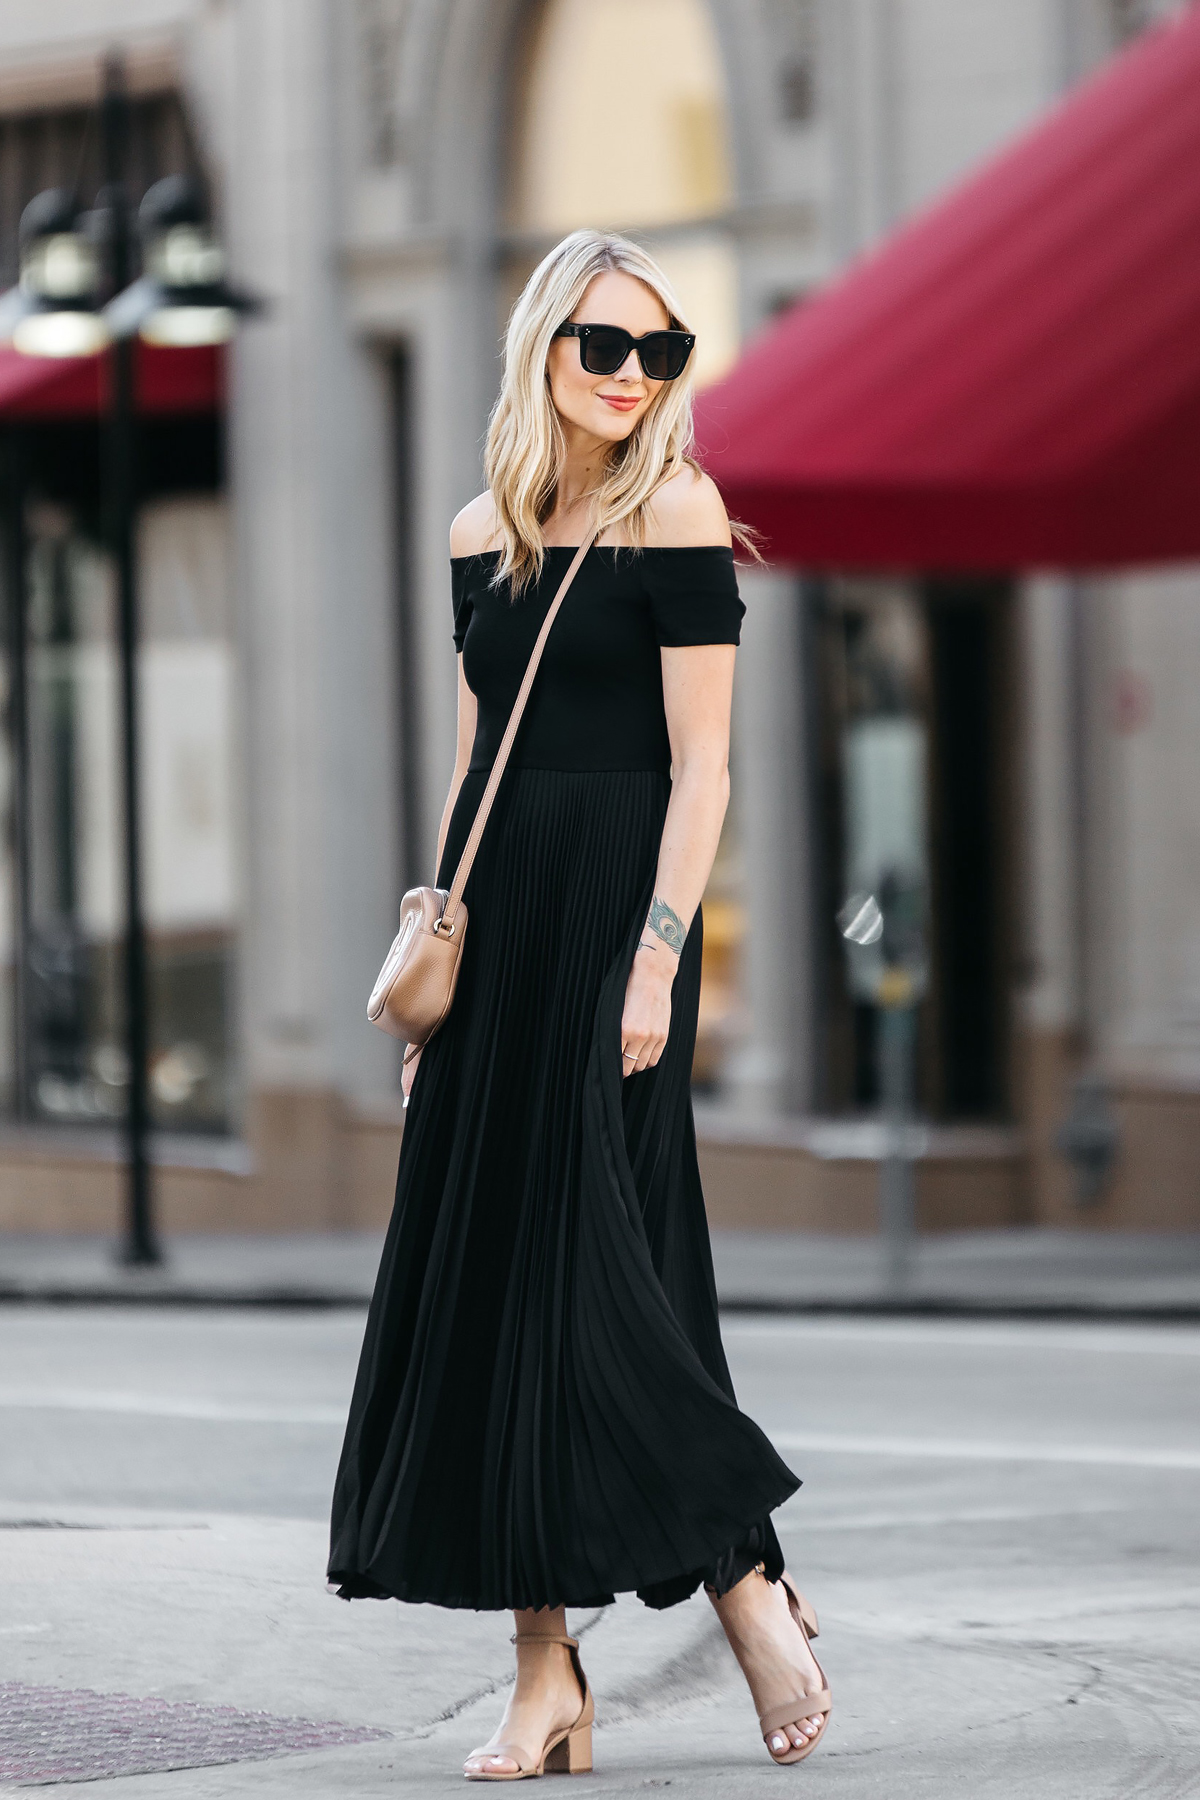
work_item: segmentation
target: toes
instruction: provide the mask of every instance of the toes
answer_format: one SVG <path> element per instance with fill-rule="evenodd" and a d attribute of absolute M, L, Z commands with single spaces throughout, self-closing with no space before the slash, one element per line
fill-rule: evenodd
<path fill-rule="evenodd" d="M 804 1747 L 818 1734 L 822 1720 L 816 1716 L 792 1723 L 771 1733 L 767 1741 L 772 1753 L 778 1755 L 786 1754 L 791 1749 Z"/>
<path fill-rule="evenodd" d="M 473 1775 L 488 1773 L 504 1773 L 516 1770 L 516 1763 L 509 1757 L 487 1754 L 470 1757 L 464 1764 L 464 1772 Z"/>
<path fill-rule="evenodd" d="M 794 1748 L 802 1748 L 816 1736 L 820 1728 L 821 1719 L 809 1718 L 789 1724 L 783 1728 L 772 1733 L 768 1741 L 769 1748 L 776 1754 L 783 1754 Z"/>

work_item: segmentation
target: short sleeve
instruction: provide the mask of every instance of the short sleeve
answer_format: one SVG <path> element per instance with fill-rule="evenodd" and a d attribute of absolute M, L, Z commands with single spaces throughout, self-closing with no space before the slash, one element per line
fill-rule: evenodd
<path fill-rule="evenodd" d="M 668 647 L 713 644 L 737 644 L 740 640 L 740 623 L 746 609 L 739 595 L 732 548 L 721 546 L 652 548 L 643 553 L 644 575 L 658 645 Z"/>
<path fill-rule="evenodd" d="M 451 558 L 451 588 L 453 612 L 453 640 L 457 653 L 462 651 L 467 629 L 473 612 L 473 602 L 469 593 L 467 579 L 471 558 Z"/>

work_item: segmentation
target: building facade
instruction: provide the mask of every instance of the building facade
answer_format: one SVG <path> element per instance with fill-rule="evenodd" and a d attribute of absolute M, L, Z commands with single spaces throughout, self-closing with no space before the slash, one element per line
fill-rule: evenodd
<path fill-rule="evenodd" d="M 236 276 L 269 302 L 232 348 L 221 442 L 182 421 L 146 476 L 141 528 L 149 900 L 155 992 L 154 1102 L 161 1133 L 160 1201 L 168 1228 L 295 1229 L 372 1224 L 387 1216 L 400 1126 L 396 1047 L 366 1024 L 363 1006 L 406 886 L 428 878 L 453 754 L 454 693 L 446 541 L 451 515 L 480 488 L 480 451 L 507 308 L 542 252 L 582 222 L 629 230 L 662 258 L 700 335 L 702 381 L 725 372 L 745 339 L 1013 134 L 1161 9 L 1118 0 L 245 0 L 13 0 L 0 19 L 0 217 L 10 280 L 18 205 L 42 186 L 86 181 L 102 56 L 120 46 L 138 123 L 138 182 L 188 167 L 202 175 Z M 897 789 L 887 827 L 903 836 L 929 894 L 929 990 L 921 1008 L 917 1081 L 927 1127 L 918 1187 L 925 1224 L 1196 1224 L 1200 1115 L 1200 817 L 1186 777 L 1200 748 L 1200 576 L 1186 568 L 1094 580 L 1018 571 L 984 584 L 749 569 L 734 721 L 733 805 L 709 895 L 697 1098 L 710 1204 L 720 1221 L 862 1230 L 874 1221 L 874 1033 L 833 925 L 855 871 L 856 759 L 883 749 Z M 97 447 L 47 430 L 9 434 L 7 590 L 11 732 L 14 617 L 22 624 L 34 846 L 6 863 L 7 921 L 23 886 L 32 896 L 23 928 L 7 927 L 9 1120 L 0 1134 L 0 1222 L 11 1228 L 107 1229 L 118 1205 L 119 1023 L 112 998 L 121 906 L 114 856 L 111 601 L 84 466 Z M 1073 1105 L 1114 1127 L 1115 1159 L 1087 1205 L 1054 1140 Z M 19 1017 L 14 994 L 52 990 L 67 1010 Z"/>

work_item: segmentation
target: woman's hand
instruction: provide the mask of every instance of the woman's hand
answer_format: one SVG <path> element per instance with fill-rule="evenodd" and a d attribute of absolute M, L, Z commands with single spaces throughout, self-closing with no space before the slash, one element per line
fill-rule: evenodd
<path fill-rule="evenodd" d="M 403 1106 L 407 1106 L 417 1066 L 422 1052 L 421 1048 L 406 1050 L 402 1071 L 402 1078 L 401 1082 L 403 1099 Z"/>
<path fill-rule="evenodd" d="M 627 984 L 621 1027 L 622 1071 L 625 1076 L 653 1067 L 660 1059 L 667 1041 L 671 1016 L 671 990 L 678 963 L 677 955 L 665 945 L 659 946 L 639 945 Z"/>

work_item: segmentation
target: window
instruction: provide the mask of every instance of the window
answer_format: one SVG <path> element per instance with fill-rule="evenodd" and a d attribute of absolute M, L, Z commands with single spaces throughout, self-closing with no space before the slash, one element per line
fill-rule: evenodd
<path fill-rule="evenodd" d="M 818 110 L 818 10 L 816 0 L 773 0 L 770 15 L 773 43 L 777 59 L 780 115 L 785 124 L 792 126 L 808 125 L 815 117 Z"/>
<path fill-rule="evenodd" d="M 398 103 L 401 40 L 407 9 L 407 0 L 358 0 L 358 50 L 367 164 L 385 170 L 400 161 L 403 153 Z"/>
<path fill-rule="evenodd" d="M 100 1123 L 120 1118 L 126 1087 L 122 985 L 124 908 L 119 760 L 119 683 L 112 574 L 91 497 L 39 478 L 39 464 L 72 466 L 83 440 L 78 430 L 44 430 L 25 483 L 8 500 L 5 606 L 7 716 L 4 957 L 5 1097 L 11 1115 L 49 1123 Z M 146 496 L 140 517 L 142 818 L 151 1005 L 151 1101 L 155 1123 L 164 1128 L 225 1132 L 236 1114 L 232 1006 L 237 910 L 233 754 L 234 669 L 225 503 L 219 493 L 203 490 Z M 163 463 L 187 463 L 178 444 Z M 192 421 L 174 427 L 176 435 L 196 431 Z"/>

